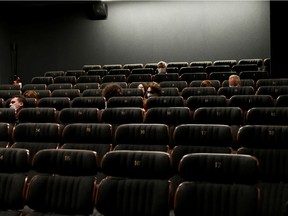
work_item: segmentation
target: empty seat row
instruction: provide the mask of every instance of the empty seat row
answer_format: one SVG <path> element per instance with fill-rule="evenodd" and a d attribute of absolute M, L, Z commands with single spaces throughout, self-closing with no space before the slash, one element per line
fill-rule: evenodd
<path fill-rule="evenodd" d="M 132 151 L 112 151 L 104 155 L 101 167 L 107 177 L 101 180 L 96 191 L 94 174 L 98 171 L 95 164 L 96 154 L 92 151 L 52 150 L 41 150 L 34 156 L 33 166 L 37 173 L 30 181 L 25 193 L 25 197 L 20 193 L 10 193 L 10 196 L 17 196 L 18 201 L 25 200 L 31 210 L 42 213 L 49 212 L 69 215 L 76 212 L 90 214 L 93 210 L 94 204 L 97 211 L 105 215 L 113 215 L 117 212 L 131 212 L 127 215 L 133 215 L 141 211 L 143 215 L 169 215 L 170 210 L 176 215 L 185 215 L 197 211 L 201 215 L 209 215 L 216 212 L 222 215 L 232 215 L 236 210 L 238 215 L 270 215 L 268 211 L 280 216 L 284 209 L 287 197 L 284 190 L 277 190 L 277 185 L 282 184 L 283 188 L 288 184 L 281 182 L 260 182 L 263 169 L 262 165 L 270 156 L 259 159 L 250 155 L 243 154 L 207 153 L 190 153 L 183 156 L 179 164 L 178 173 L 182 182 L 173 186 L 173 177 L 171 180 L 171 157 L 166 153 L 162 152 Z M 5 201 L 4 210 L 16 209 L 14 206 L 9 205 Z M 7 160 L 14 162 L 7 154 L 3 157 L 7 166 Z M 266 206 L 267 198 L 272 198 L 276 201 Z M 81 186 L 81 190 L 67 190 L 67 184 L 70 188 L 77 189 L 76 185 Z M 63 203 L 63 196 L 67 201 L 68 197 L 71 202 Z M 51 203 L 44 197 L 55 200 Z M 135 204 L 133 205 L 125 205 L 126 202 Z M 8 151 L 0 149 L 2 154 Z M 56 186 L 49 189 L 51 183 Z M 210 210 L 205 210 L 211 206 L 215 206 Z M 10 176 L 6 173 L 0 176 Z M 17 192 L 12 187 L 10 191 Z M 21 209 L 21 202 L 17 208 Z M 26 184 L 22 179 L 22 185 Z M 275 167 L 270 164 L 270 168 Z M 55 173 L 59 175 L 50 175 Z"/>
<path fill-rule="evenodd" d="M 14 109 L 6 108 L 0 108 L 0 122 L 12 124 L 18 123 L 31 122 L 56 123 L 64 124 L 71 123 L 109 123 L 117 125 L 125 123 L 161 123 L 170 124 L 193 123 L 212 123 L 234 125 L 257 124 L 270 124 L 283 125 L 287 124 L 287 111 L 286 107 L 255 107 L 248 109 L 245 113 L 240 107 L 201 107 L 192 111 L 187 107 L 153 107 L 145 111 L 144 109 L 137 107 L 127 107 L 107 108 L 103 110 L 96 108 L 79 107 L 79 108 L 74 107 L 64 108 L 60 111 L 50 107 L 40 107 L 36 108 L 22 108 L 16 118 Z"/>

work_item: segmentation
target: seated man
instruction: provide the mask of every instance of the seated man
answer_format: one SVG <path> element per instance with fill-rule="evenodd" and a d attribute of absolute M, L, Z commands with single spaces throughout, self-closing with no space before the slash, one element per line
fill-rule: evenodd
<path fill-rule="evenodd" d="M 17 125 L 18 121 L 18 116 L 21 109 L 26 106 L 27 102 L 25 97 L 21 95 L 15 95 L 17 96 L 13 96 L 13 97 L 10 101 L 10 105 L 9 103 L 10 108 L 16 109 L 15 110 L 16 122 L 15 122 Z"/>
<path fill-rule="evenodd" d="M 167 73 L 167 69 L 166 71 L 167 67 L 167 63 L 163 61 L 159 61 L 161 62 L 158 62 L 157 67 L 157 71 L 159 74 L 163 74 Z"/>
<path fill-rule="evenodd" d="M 231 75 L 229 78 L 228 83 L 229 81 L 229 87 L 240 87 L 240 83 L 241 85 L 240 81 L 240 77 L 237 75 Z"/>

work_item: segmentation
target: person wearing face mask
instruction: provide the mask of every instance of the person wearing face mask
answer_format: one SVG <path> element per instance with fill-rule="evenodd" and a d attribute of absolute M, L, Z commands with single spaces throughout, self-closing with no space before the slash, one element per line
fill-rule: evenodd
<path fill-rule="evenodd" d="M 143 92 L 142 95 L 144 96 L 146 94 L 147 88 L 147 84 L 143 82 L 142 83 L 138 83 L 140 84 L 136 87 L 139 89 Z"/>
<path fill-rule="evenodd" d="M 167 63 L 163 61 L 161 61 L 157 63 L 157 70 L 158 74 L 166 74 L 167 72 Z"/>
<path fill-rule="evenodd" d="M 120 96 L 122 95 L 122 87 L 118 84 L 114 83 L 110 83 L 112 84 L 109 84 L 103 89 L 102 96 L 105 97 L 106 102 L 104 103 L 106 103 L 105 107 L 107 107 L 107 102 L 111 97 Z"/>
<path fill-rule="evenodd" d="M 240 81 L 240 77 L 237 75 L 231 75 L 229 78 L 228 83 L 229 81 L 229 87 L 240 87 L 240 83 L 241 85 Z"/>
<path fill-rule="evenodd" d="M 160 84 L 156 82 L 153 82 L 149 84 L 145 95 L 144 98 L 143 102 L 144 106 L 144 109 L 146 109 L 145 106 L 146 108 L 146 103 L 147 99 L 151 97 L 160 96 L 161 94 L 161 89 Z"/>
<path fill-rule="evenodd" d="M 26 106 L 27 102 L 25 97 L 21 95 L 19 95 L 12 97 L 12 99 L 10 101 L 10 105 L 9 103 L 10 108 L 14 109 L 15 110 L 16 122 L 15 122 L 17 125 L 18 121 L 18 116 L 21 109 Z"/>

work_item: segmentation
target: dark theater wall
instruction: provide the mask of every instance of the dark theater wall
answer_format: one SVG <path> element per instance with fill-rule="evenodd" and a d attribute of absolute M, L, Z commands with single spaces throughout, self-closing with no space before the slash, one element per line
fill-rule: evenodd
<path fill-rule="evenodd" d="M 1 49 L 0 56 L 6 56 L 0 63 L 0 79 L 2 83 L 8 80 L 5 74 L 11 73 L 10 48 L 11 41 L 17 45 L 17 74 L 22 77 L 24 84 L 30 81 L 33 76 L 42 76 L 46 70 L 56 70 L 81 69 L 84 64 L 144 63 L 162 61 L 181 61 L 210 60 L 252 58 L 265 58 L 270 57 L 270 3 L 266 1 L 180 1 L 176 2 L 164 1 L 149 1 L 143 2 L 129 1 L 107 2 L 108 8 L 108 17 L 104 20 L 90 20 L 87 15 L 87 4 L 78 2 L 62 3 L 23 3 L 15 5 L 1 5 L 0 40 Z M 3 26 L 10 26 L 2 30 Z"/>

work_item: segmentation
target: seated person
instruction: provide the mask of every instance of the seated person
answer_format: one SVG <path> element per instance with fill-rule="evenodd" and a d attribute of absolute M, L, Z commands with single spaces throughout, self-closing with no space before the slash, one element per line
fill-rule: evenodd
<path fill-rule="evenodd" d="M 240 87 L 241 83 L 240 82 L 240 77 L 237 75 L 231 75 L 229 78 L 228 83 L 229 81 L 229 87 Z"/>
<path fill-rule="evenodd" d="M 144 83 L 138 83 L 140 84 L 136 87 L 139 89 L 143 91 L 143 97 L 146 93 L 147 89 L 147 84 L 143 82 Z"/>
<path fill-rule="evenodd" d="M 157 83 L 157 82 L 153 82 L 149 84 L 143 101 L 144 109 L 146 109 L 146 103 L 147 99 L 151 97 L 160 96 L 161 94 L 161 89 L 160 84 Z"/>
<path fill-rule="evenodd" d="M 215 87 L 211 84 L 213 83 L 209 80 L 203 80 L 200 85 L 200 87 Z"/>
<path fill-rule="evenodd" d="M 29 90 L 25 92 L 24 95 L 25 98 L 35 98 L 37 101 L 39 99 L 39 95 L 36 91 L 32 90 Z"/>
<path fill-rule="evenodd" d="M 18 116 L 21 109 L 26 106 L 27 102 L 25 97 L 21 95 L 16 95 L 15 97 L 14 95 L 10 101 L 10 105 L 9 103 L 10 108 L 14 109 L 15 110 L 16 122 L 14 123 L 18 124 L 19 123 L 18 120 Z"/>
<path fill-rule="evenodd" d="M 105 97 L 106 101 L 110 100 L 108 99 L 115 96 L 121 96 L 122 94 L 122 87 L 118 84 L 110 83 L 112 84 L 109 84 L 103 89 L 102 96 Z"/>
<path fill-rule="evenodd" d="M 161 61 L 157 63 L 157 70 L 158 74 L 163 74 L 167 73 L 167 69 L 166 71 L 167 67 L 167 63 L 163 61 Z"/>

